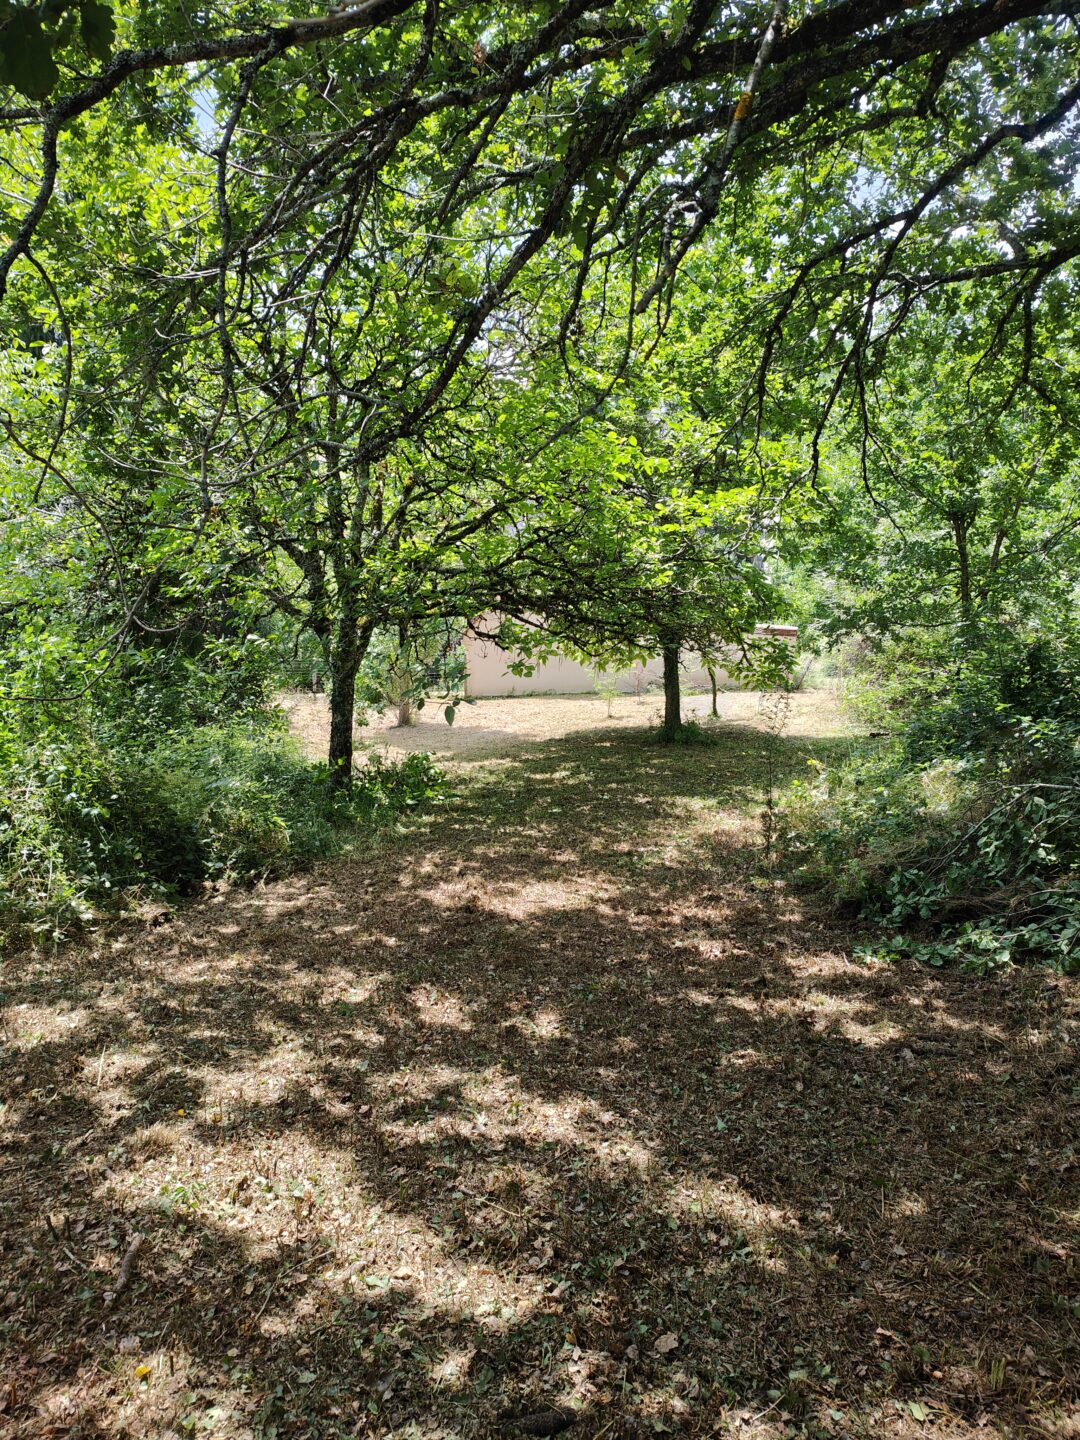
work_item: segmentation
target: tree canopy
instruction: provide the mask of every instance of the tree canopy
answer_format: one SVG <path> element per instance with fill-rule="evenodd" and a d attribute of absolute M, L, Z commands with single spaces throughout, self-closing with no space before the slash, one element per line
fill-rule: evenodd
<path fill-rule="evenodd" d="M 867 546 L 933 578 L 960 564 L 960 604 L 969 608 L 1000 574 L 1021 575 L 1019 552 L 1067 488 L 1075 413 L 1077 25 L 1065 3 L 731 3 L 549 0 L 500 5 L 374 0 L 308 15 L 264 5 L 182 10 L 88 3 L 9 6 L 0 15 L 4 185 L 0 298 L 11 537 L 40 534 L 56 558 L 21 575 L 12 604 L 23 617 L 66 566 L 93 577 L 93 606 L 75 607 L 90 679 L 133 641 L 264 626 L 274 615 L 316 637 L 335 682 L 335 759 L 347 774 L 355 675 L 375 631 L 494 612 L 594 650 L 730 641 L 769 613 L 766 552 L 793 558 L 802 535 L 831 543 L 841 576 Z"/>

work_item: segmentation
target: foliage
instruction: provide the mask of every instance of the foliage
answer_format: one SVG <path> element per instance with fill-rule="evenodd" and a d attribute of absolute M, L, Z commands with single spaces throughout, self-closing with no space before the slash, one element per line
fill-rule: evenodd
<path fill-rule="evenodd" d="M 200 782 L 184 790 L 168 752 L 202 774 L 202 735 L 263 716 L 284 647 L 330 683 L 330 784 L 351 785 L 355 703 L 411 705 L 441 691 L 449 721 L 461 695 L 439 631 L 484 617 L 531 663 L 556 647 L 602 666 L 664 653 L 666 731 L 679 730 L 678 654 L 691 647 L 766 687 L 781 683 L 788 647 L 743 639 L 791 601 L 829 637 L 946 634 L 944 648 L 891 674 L 890 727 L 903 726 L 906 759 L 922 769 L 949 755 L 988 781 L 1072 722 L 1045 698 L 1075 688 L 1054 657 L 994 636 L 1033 634 L 1074 599 L 1078 546 L 1076 227 L 1076 21 L 1057 5 L 791 5 L 768 26 L 760 4 L 552 0 L 456 6 L 389 0 L 294 15 L 285 0 L 198 12 L 117 0 L 0 0 L 0 152 L 8 173 L 0 289 L 0 646 L 7 664 L 0 710 L 12 785 L 23 766 L 36 799 L 17 811 L 79 893 L 126 885 L 137 868 L 111 834 L 64 849 L 83 822 L 56 807 L 69 790 L 99 816 L 121 812 L 145 777 L 178 825 L 146 872 L 242 872 L 256 852 L 275 854 L 301 832 L 283 772 L 257 782 L 255 754 L 229 748 L 245 833 L 230 837 Z"/>
<path fill-rule="evenodd" d="M 985 343 L 997 402 L 1007 373 L 1029 395 L 1068 391 L 1052 337 L 1070 333 L 1077 89 L 1059 6 L 885 6 L 867 20 L 854 5 L 791 6 L 779 36 L 756 3 L 581 6 L 576 0 L 451 7 L 401 0 L 292 16 L 284 2 L 187 14 L 169 6 L 7 3 L 1 35 L 32 22 L 51 71 L 29 87 L 48 101 L 5 108 L 0 150 L 21 184 L 2 201 L 8 243 L 0 260 L 4 356 L 0 418 L 10 441 L 21 549 L 35 528 L 78 529 L 78 573 L 113 644 L 189 623 L 207 593 L 315 636 L 331 683 L 334 774 L 348 781 L 356 675 L 377 630 L 496 610 L 553 621 L 560 639 L 608 648 L 735 638 L 766 604 L 760 560 L 804 467 L 820 461 L 821 427 L 843 393 L 870 415 L 877 387 L 898 375 L 891 453 L 925 424 L 910 382 L 942 332 L 965 362 Z M 969 467 L 950 452 L 956 416 L 944 416 L 924 451 L 962 486 Z M 1043 421 L 1053 445 L 1033 484 L 1045 501 L 1061 466 L 1052 420 Z M 962 298 L 931 335 L 926 317 L 942 292 Z M 986 297 L 980 326 L 964 330 L 971 285 Z"/>
<path fill-rule="evenodd" d="M 987 297 L 973 287 L 918 312 L 908 339 L 919 337 L 863 394 L 856 422 L 836 428 L 825 464 L 828 497 L 815 517 L 809 501 L 811 562 L 801 572 L 803 602 L 826 639 L 842 642 L 846 697 L 854 715 L 888 744 L 881 750 L 866 749 L 795 788 L 783 808 L 784 840 L 801 877 L 858 910 L 875 927 L 875 948 L 913 953 L 936 965 L 954 956 L 978 971 L 1029 957 L 1076 968 L 1080 852 L 1080 627 L 1075 620 L 1080 537 L 1077 504 L 1080 463 L 1069 379 L 1075 367 L 1075 338 L 1069 324 L 1054 326 L 1060 297 L 1048 292 L 1041 311 L 1032 311 L 1019 373 L 985 361 L 999 355 L 1003 337 Z"/>
<path fill-rule="evenodd" d="M 399 725 L 410 724 L 414 711 L 421 711 L 430 698 L 439 697 L 444 702 L 443 713 L 448 723 L 452 723 L 457 707 L 462 703 L 466 674 L 465 656 L 455 625 L 429 621 L 425 624 L 376 632 L 361 665 L 358 678 L 357 697 L 360 706 L 380 713 L 389 708 L 397 710 Z"/>
<path fill-rule="evenodd" d="M 913 953 L 935 965 L 956 957 L 977 971 L 1023 959 L 1038 959 L 1072 970 L 1080 967 L 1080 647 L 1066 634 L 1052 645 L 1040 637 L 1002 643 L 995 653 L 968 652 L 963 662 L 922 645 L 918 663 L 883 665 L 891 677 L 883 695 L 872 686 L 859 697 L 864 710 L 872 699 L 901 724 L 898 735 L 878 750 L 857 745 L 849 759 L 829 768 L 815 761 L 816 775 L 792 787 L 781 806 L 781 840 L 800 880 L 827 892 L 872 922 L 885 951 Z"/>
<path fill-rule="evenodd" d="M 827 637 L 857 634 L 875 640 L 919 627 L 929 636 L 951 634 L 954 648 L 995 649 L 995 631 L 1004 625 L 1003 639 L 1069 621 L 1080 557 L 1080 531 L 1076 509 L 1080 470 L 1075 393 L 1076 338 L 1070 326 L 1056 326 L 1060 295 L 1048 295 L 1037 324 L 1038 373 L 1029 372 L 1030 386 L 1017 380 L 1012 368 L 985 364 L 996 330 L 996 316 L 975 287 L 946 306 L 939 302 L 914 321 L 908 350 L 896 355 L 888 375 L 866 396 L 857 420 L 832 432 L 815 547 L 818 610 Z"/>
<path fill-rule="evenodd" d="M 0 10 L 0 85 L 8 85 L 29 98 L 40 99 L 47 95 L 59 81 L 61 72 L 53 55 L 66 50 L 100 61 L 109 60 L 115 32 L 115 22 L 111 7 L 100 0 L 48 0 L 36 6 L 16 0 L 3 0 Z"/>
<path fill-rule="evenodd" d="M 371 755 L 347 797 L 330 795 L 325 767 L 311 765 L 281 728 L 263 722 L 171 732 L 155 743 L 101 743 L 84 730 L 48 734 L 21 745 L 10 732 L 0 737 L 0 852 L 0 926 L 28 925 L 37 932 L 59 934 L 76 921 L 89 919 L 97 908 L 135 894 L 187 894 L 207 880 L 244 880 L 284 869 L 346 845 L 359 828 L 379 824 L 409 808 L 438 799 L 444 790 L 441 775 L 426 755 L 411 755 L 396 763 Z"/>
<path fill-rule="evenodd" d="M 943 637 L 908 631 L 851 654 L 852 668 L 845 682 L 845 696 L 854 716 L 870 727 L 900 735 L 906 758 L 917 763 L 948 755 L 972 763 L 989 756 L 1013 767 L 1029 764 L 1049 773 L 1055 763 L 1065 763 L 1075 736 L 1080 732 L 1080 624 L 1071 616 L 1052 617 L 1053 635 L 996 627 L 977 631 L 966 629 Z"/>

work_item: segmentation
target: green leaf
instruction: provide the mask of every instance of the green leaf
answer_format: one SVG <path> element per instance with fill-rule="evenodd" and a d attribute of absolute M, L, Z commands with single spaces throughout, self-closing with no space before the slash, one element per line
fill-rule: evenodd
<path fill-rule="evenodd" d="M 88 52 L 93 58 L 104 61 L 109 59 L 116 33 L 114 17 L 111 8 L 99 0 L 84 0 L 81 9 L 81 30 L 82 38 Z"/>
<path fill-rule="evenodd" d="M 452 705 L 447 705 L 444 710 L 444 715 L 448 725 L 452 725 L 454 722 L 456 711 L 455 707 Z"/>
<path fill-rule="evenodd" d="M 43 30 L 37 15 L 27 9 L 20 7 L 15 9 L 0 35 L 0 83 L 10 84 L 22 94 L 32 99 L 41 99 L 48 95 L 59 78 L 59 71 L 52 57 L 50 39 Z"/>

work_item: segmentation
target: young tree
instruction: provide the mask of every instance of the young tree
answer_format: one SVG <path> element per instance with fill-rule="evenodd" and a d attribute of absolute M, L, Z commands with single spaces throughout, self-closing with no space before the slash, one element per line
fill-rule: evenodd
<path fill-rule="evenodd" d="M 467 662 L 461 644 L 465 623 L 450 618 L 442 621 L 428 621 L 409 628 L 404 625 L 376 634 L 362 666 L 359 689 L 359 702 L 380 712 L 391 707 L 396 713 L 396 725 L 405 728 L 414 722 L 415 714 L 434 696 L 444 701 L 444 717 L 451 724 L 464 694 Z"/>

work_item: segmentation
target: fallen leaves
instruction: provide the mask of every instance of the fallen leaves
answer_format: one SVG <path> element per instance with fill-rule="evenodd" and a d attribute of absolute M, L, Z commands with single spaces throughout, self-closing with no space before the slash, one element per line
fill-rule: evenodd
<path fill-rule="evenodd" d="M 631 735 L 604 752 L 587 736 L 500 770 L 497 784 L 466 777 L 466 809 L 365 864 L 362 903 L 335 862 L 321 891 L 302 878 L 222 900 L 254 937 L 242 963 L 201 953 L 223 913 L 197 903 L 176 915 L 168 955 L 150 950 L 85 1029 L 91 1108 L 75 1038 L 0 1058 L 7 1109 L 3 1222 L 0 1415 L 17 1440 L 71 1432 L 73 1418 L 44 1408 L 60 1373 L 105 1435 L 124 1433 L 115 1377 L 135 1380 L 144 1434 L 190 1433 L 224 1400 L 238 1408 L 214 1436 L 328 1434 L 325 1415 L 354 1414 L 343 1434 L 547 1435 L 576 1428 L 617 1440 L 673 1431 L 693 1440 L 729 1432 L 779 1440 L 792 1411 L 794 1431 L 916 1439 L 949 1426 L 950 1440 L 1001 1440 L 1018 1399 L 1039 1425 L 1069 1375 L 1076 1316 L 1045 1296 L 1071 1296 L 1076 1164 L 1067 1090 L 1043 1083 L 1069 1056 L 1064 1040 L 1031 1045 L 1038 1015 L 1018 976 L 986 987 L 967 978 L 857 969 L 791 897 L 762 899 L 746 885 L 732 782 L 753 788 L 751 737 L 686 757 L 646 755 L 650 808 L 626 799 L 644 787 L 641 742 Z M 663 838 L 690 795 L 700 807 L 680 871 L 623 876 L 620 845 Z M 908 1042 L 914 1008 L 920 1028 L 952 1035 L 964 1058 L 945 1093 Z M 102 1317 L 100 1302 L 138 1223 L 149 1239 L 124 1303 Z M 1002 1352 L 1027 1357 L 991 1391 L 968 1353 L 991 1326 Z M 42 986 L 67 984 L 49 963 L 4 985 L 45 1023 Z M 122 1055 L 121 1022 L 131 1071 L 109 1061 L 124 1113 L 98 1111 L 97 1057 Z M 487 898 L 459 930 L 454 893 L 482 864 Z M 474 1028 L 431 1022 L 416 1001 L 452 996 Z M 783 951 L 764 959 L 760 938 L 776 904 L 786 906 Z M 265 923 L 292 883 L 304 934 Z M 745 980 L 769 967 L 768 1004 L 750 1003 Z M 183 1384 L 199 1394 L 177 1417 L 158 1411 Z M 122 1363 L 98 1368 L 103 1318 Z M 174 1063 L 175 1093 L 153 1069 L 155 1046 Z M 1019 1176 L 1005 1198 L 991 1190 L 1007 1165 Z M 993 1294 L 967 1298 L 992 1260 Z M 722 844 L 708 828 L 718 813 L 731 822 Z M 351 906 L 361 934 L 339 928 Z"/>

